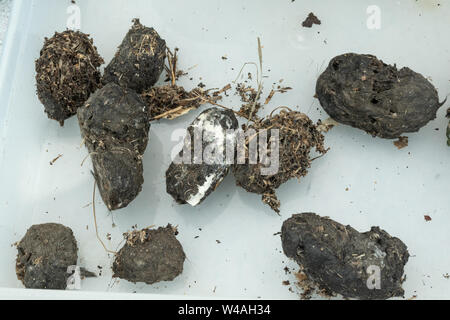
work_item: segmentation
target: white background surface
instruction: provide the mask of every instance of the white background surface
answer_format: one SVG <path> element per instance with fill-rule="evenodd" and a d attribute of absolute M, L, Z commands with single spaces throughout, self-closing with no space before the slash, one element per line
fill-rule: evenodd
<path fill-rule="evenodd" d="M 11 7 L 11 0 L 0 0 L 0 56 L 2 51 L 3 41 L 4 36 L 7 29 Z"/>
<path fill-rule="evenodd" d="M 98 272 L 97 265 L 103 268 L 101 277 L 84 281 L 82 290 L 111 292 L 242 298 L 299 299 L 298 288 L 292 293 L 282 283 L 285 279 L 295 284 L 295 276 L 284 272 L 285 265 L 295 270 L 295 263 L 288 261 L 281 251 L 279 232 L 283 221 L 295 213 L 312 211 L 364 231 L 378 225 L 408 245 L 411 257 L 406 267 L 405 298 L 450 298 L 450 281 L 442 276 L 450 271 L 450 239 L 449 184 L 450 150 L 446 145 L 444 114 L 448 104 L 439 111 L 438 118 L 416 134 L 409 134 L 409 148 L 398 151 L 389 140 L 375 139 L 361 131 L 341 125 L 326 135 L 326 145 L 332 149 L 326 156 L 314 162 L 309 175 L 300 181 L 291 181 L 278 190 L 283 212 L 280 218 L 260 201 L 260 197 L 237 188 L 232 175 L 198 208 L 176 205 L 165 191 L 165 171 L 170 163 L 170 154 L 177 141 L 171 141 L 170 134 L 174 129 L 186 127 L 201 111 L 197 111 L 172 122 L 163 121 L 152 125 L 149 145 L 144 158 L 145 180 L 142 193 L 128 208 L 110 214 L 97 196 L 98 230 L 110 249 L 115 249 L 121 244 L 122 234 L 136 224 L 139 228 L 170 223 L 179 227 L 179 237 L 187 255 L 184 273 L 174 281 L 151 286 L 112 280 L 110 268 L 112 257 L 107 255 L 95 237 L 91 203 L 93 182 L 90 160 L 80 166 L 87 153 L 83 147 L 76 118 L 70 119 L 62 129 L 57 122 L 48 120 L 35 94 L 34 63 L 45 38 L 66 28 L 66 9 L 71 1 L 23 0 L 16 3 L 18 10 L 13 15 L 0 76 L 0 287 L 21 288 L 14 269 L 16 250 L 11 244 L 20 239 L 33 223 L 60 222 L 72 228 L 79 242 L 79 264 Z M 180 47 L 180 67 L 185 70 L 196 65 L 179 83 L 190 89 L 202 81 L 209 87 L 222 87 L 234 80 L 243 63 L 258 60 L 256 38 L 261 36 L 266 77 L 263 98 L 267 96 L 274 82 L 284 79 L 283 85 L 290 86 L 295 90 L 274 97 L 265 111 L 284 105 L 306 113 L 315 120 L 328 118 L 314 97 L 316 79 L 334 56 L 347 52 L 370 53 L 400 67 L 408 66 L 430 78 L 444 100 L 450 91 L 449 1 L 415 1 L 264 1 L 175 1 L 119 0 L 99 1 L 77 0 L 81 9 L 82 31 L 91 34 L 105 61 L 110 61 L 134 17 L 140 17 L 143 24 L 154 27 L 172 48 Z M 366 8 L 376 3 L 382 10 L 381 30 L 368 30 Z M 311 10 L 322 20 L 322 25 L 306 30 L 300 24 Z M 232 96 L 221 101 L 228 106 L 239 106 L 239 98 Z M 60 154 L 64 155 L 52 166 L 48 163 Z M 433 220 L 425 223 L 424 215 L 430 215 Z M 107 232 L 113 236 L 111 241 L 105 240 Z"/>

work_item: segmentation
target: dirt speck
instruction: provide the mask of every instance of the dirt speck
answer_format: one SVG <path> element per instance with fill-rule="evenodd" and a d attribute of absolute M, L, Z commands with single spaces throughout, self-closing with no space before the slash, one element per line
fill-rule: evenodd
<path fill-rule="evenodd" d="M 408 137 L 404 136 L 400 136 L 398 140 L 394 142 L 394 145 L 400 150 L 408 146 L 409 141 Z"/>
<path fill-rule="evenodd" d="M 321 22 L 315 14 L 311 12 L 308 16 L 304 22 L 303 20 L 302 26 L 306 28 L 310 28 L 314 25 L 313 24 L 321 25 Z"/>
<path fill-rule="evenodd" d="M 64 155 L 59 154 L 61 155 L 59 155 L 50 162 L 50 165 L 53 166 L 57 160 L 58 160 Z"/>

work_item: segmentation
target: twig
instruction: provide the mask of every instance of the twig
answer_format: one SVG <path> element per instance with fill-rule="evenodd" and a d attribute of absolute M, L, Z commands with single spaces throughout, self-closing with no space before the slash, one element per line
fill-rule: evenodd
<path fill-rule="evenodd" d="M 50 165 L 54 165 L 55 162 L 60 159 L 60 158 L 64 155 L 60 154 L 50 162 Z"/>
<path fill-rule="evenodd" d="M 270 119 L 273 118 L 273 114 L 278 110 L 283 109 L 289 110 L 287 111 L 292 112 L 292 109 L 288 108 L 290 107 L 285 106 L 281 106 L 276 108 L 270 113 L 269 117 Z"/>
<path fill-rule="evenodd" d="M 166 67 L 166 71 L 168 68 L 168 72 L 170 73 L 171 82 L 174 87 L 176 83 L 176 64 L 177 60 L 176 51 L 175 49 L 175 55 L 173 54 L 169 48 L 167 48 L 167 55 L 169 66 L 169 68 Z"/>
<path fill-rule="evenodd" d="M 152 121 L 153 121 L 161 119 L 166 118 L 170 119 L 169 115 L 176 114 L 182 115 L 194 109 L 196 109 L 195 107 L 187 108 L 186 109 L 184 105 L 182 105 L 178 107 L 174 109 L 173 109 L 154 117 L 149 120 Z M 181 113 L 178 112 L 182 110 L 184 111 Z"/>
<path fill-rule="evenodd" d="M 310 160 L 312 162 L 321 158 L 324 156 L 325 156 L 326 153 L 330 150 L 332 149 L 330 148 L 329 148 L 325 151 L 327 152 Z"/>
<path fill-rule="evenodd" d="M 256 69 L 257 73 L 257 79 L 259 79 L 259 72 L 258 65 L 256 63 L 252 62 L 247 62 L 245 63 L 244 63 L 241 69 L 236 78 L 233 82 L 233 84 L 235 84 L 241 75 L 244 69 L 247 65 L 254 65 Z"/>
<path fill-rule="evenodd" d="M 271 100 L 275 94 L 275 91 L 272 89 L 270 93 L 265 102 L 265 105 L 267 105 Z"/>
<path fill-rule="evenodd" d="M 116 254 L 116 252 L 109 250 L 104 243 L 100 237 L 98 232 L 98 228 L 96 216 L 95 201 L 95 195 L 96 187 L 97 183 L 95 179 L 94 179 L 93 198 L 92 202 L 93 210 L 94 221 L 96 233 L 96 236 L 99 241 L 102 245 L 104 249 L 107 253 Z"/>
<path fill-rule="evenodd" d="M 339 125 L 340 124 L 331 118 L 329 118 L 325 120 L 317 127 L 318 131 L 326 133 L 328 132 L 334 127 Z"/>
<path fill-rule="evenodd" d="M 253 117 L 253 113 L 254 114 L 257 102 L 262 91 L 262 84 L 263 72 L 263 68 L 262 70 L 263 65 L 262 50 L 260 38 L 258 36 L 258 53 L 260 65 L 260 73 L 258 73 L 258 91 L 253 104 L 250 115 L 249 114 L 249 119 L 250 121 Z"/>
<path fill-rule="evenodd" d="M 83 137 L 82 141 L 81 142 L 79 147 L 81 148 L 85 143 L 86 139 L 86 137 Z"/>
<path fill-rule="evenodd" d="M 88 158 L 90 155 L 89 153 L 87 156 L 86 154 L 86 156 L 83 160 L 81 164 L 81 166 L 82 168 L 85 162 Z"/>

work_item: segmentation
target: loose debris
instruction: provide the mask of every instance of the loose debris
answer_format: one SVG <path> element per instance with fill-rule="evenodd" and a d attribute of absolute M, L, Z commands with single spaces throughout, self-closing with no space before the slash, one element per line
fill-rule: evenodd
<path fill-rule="evenodd" d="M 269 94 L 269 95 L 266 99 L 264 105 L 270 104 L 269 103 L 275 94 L 275 91 L 272 89 L 270 93 Z"/>
<path fill-rule="evenodd" d="M 254 89 L 238 83 L 237 91 L 241 97 L 241 100 L 246 103 L 243 105 L 238 113 L 241 116 L 251 121 L 258 118 L 256 115 L 261 108 L 262 107 L 259 101 L 263 88 L 263 61 L 261 41 L 258 36 L 258 50 L 259 64 L 248 62 L 243 65 L 235 81 L 236 83 L 242 73 L 244 69 L 247 65 L 255 65 L 257 72 L 257 79 L 258 87 L 256 91 Z M 248 73 L 248 78 L 252 79 L 251 73 Z"/>
<path fill-rule="evenodd" d="M 42 103 L 49 118 L 57 121 L 63 126 L 65 120 L 76 114 L 77 110 L 100 85 L 100 73 L 99 68 L 104 62 L 88 35 L 80 32 L 70 31 L 66 31 L 61 33 L 56 32 L 52 39 L 45 38 L 45 43 L 35 64 L 37 89 L 37 94 L 39 99 Z"/>
<path fill-rule="evenodd" d="M 118 253 L 113 264 L 113 277 L 124 279 L 133 283 L 142 282 L 148 284 L 152 284 L 163 281 L 172 281 L 182 273 L 184 262 L 186 257 L 181 244 L 176 238 L 178 231 L 169 224 L 166 228 L 136 230 L 125 234 L 126 243 Z"/>
<path fill-rule="evenodd" d="M 332 119 L 333 118 L 329 118 L 323 121 L 319 120 L 317 127 L 318 131 L 325 133 L 329 132 L 330 130 L 339 124 L 339 123 Z"/>
<path fill-rule="evenodd" d="M 113 82 L 125 88 L 131 89 L 135 91 L 139 94 L 153 86 L 158 80 L 164 68 L 164 62 L 166 55 L 166 43 L 153 28 L 149 28 L 142 25 L 139 19 L 133 19 L 133 25 L 125 37 L 114 57 L 105 70 L 102 80 L 103 84 L 107 84 Z"/>
<path fill-rule="evenodd" d="M 406 245 L 400 240 L 391 236 L 379 228 L 374 226 L 369 232 L 361 233 L 349 226 L 345 226 L 327 218 L 323 218 L 313 213 L 305 213 L 296 215 L 284 222 L 282 229 L 282 242 L 284 253 L 289 257 L 295 260 L 303 269 L 306 276 L 328 292 L 340 294 L 347 298 L 370 299 L 386 299 L 398 296 L 403 296 L 404 292 L 402 288 L 402 276 L 404 272 L 404 267 L 410 257 Z M 372 268 L 379 268 L 381 288 L 376 290 L 369 289 L 368 284 L 373 274 Z"/>
<path fill-rule="evenodd" d="M 192 110 L 199 108 L 203 102 L 204 93 L 202 89 L 196 88 L 190 92 L 187 92 L 183 87 L 169 85 L 165 86 L 159 87 L 154 87 L 146 91 L 141 95 L 148 107 L 150 121 L 165 119 L 172 120 L 186 114 Z"/>
<path fill-rule="evenodd" d="M 426 222 L 428 222 L 432 221 L 432 219 L 429 215 L 425 215 L 424 218 Z"/>
<path fill-rule="evenodd" d="M 50 165 L 53 166 L 57 160 L 58 160 L 64 155 L 59 154 L 58 156 L 51 161 L 50 160 Z"/>
<path fill-rule="evenodd" d="M 321 25 L 321 22 L 315 14 L 311 12 L 308 16 L 304 22 L 302 22 L 302 26 L 306 28 L 310 28 L 314 25 L 313 24 Z"/>
<path fill-rule="evenodd" d="M 297 272 L 299 273 L 295 273 L 295 277 L 297 278 L 297 283 L 298 287 L 302 290 L 301 297 L 302 300 L 310 300 L 315 292 L 316 290 L 316 286 L 313 282 L 309 280 L 305 273 L 302 271 Z"/>
<path fill-rule="evenodd" d="M 169 67 L 165 65 L 166 71 L 170 79 L 171 83 L 168 85 L 153 87 L 143 92 L 142 97 L 148 107 L 150 120 L 166 119 L 171 120 L 175 119 L 193 110 L 198 108 L 203 104 L 207 102 L 215 102 L 222 98 L 217 95 L 213 97 L 209 95 L 209 91 L 204 91 L 202 87 L 204 86 L 196 88 L 189 92 L 184 89 L 183 87 L 176 85 L 176 81 L 180 75 L 186 74 L 183 71 L 177 70 L 178 56 L 178 49 L 176 48 L 173 54 L 167 47 L 167 54 Z"/>
<path fill-rule="evenodd" d="M 322 106 L 325 110 L 334 120 L 363 130 L 374 136 L 390 139 L 395 139 L 408 132 L 416 132 L 430 121 L 436 118 L 437 111 L 442 105 L 439 101 L 438 93 L 432 84 L 424 77 L 408 68 L 403 68 L 399 70 L 394 66 L 387 65 L 373 55 L 363 55 L 348 53 L 332 59 L 327 69 L 319 78 L 317 82 L 316 92 Z"/>
<path fill-rule="evenodd" d="M 258 95 L 258 91 L 250 86 L 246 86 L 245 84 L 237 84 L 236 91 L 239 95 L 241 97 L 241 101 L 244 102 L 239 111 L 240 116 L 249 120 L 253 120 L 258 118 L 257 114 L 262 107 L 262 105 L 259 101 L 260 97 Z M 253 119 L 252 118 L 253 115 Z"/>
<path fill-rule="evenodd" d="M 394 142 L 394 145 L 400 150 L 408 146 L 409 141 L 408 137 L 404 136 L 400 136 L 398 140 Z"/>
<path fill-rule="evenodd" d="M 272 89 L 265 101 L 264 104 L 265 105 L 269 104 L 272 99 L 276 93 L 285 93 L 293 89 L 290 87 L 284 87 L 278 86 L 278 88 L 276 89 Z"/>

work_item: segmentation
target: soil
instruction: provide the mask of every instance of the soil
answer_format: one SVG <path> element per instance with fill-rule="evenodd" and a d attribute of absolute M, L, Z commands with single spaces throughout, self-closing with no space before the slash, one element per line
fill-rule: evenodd
<path fill-rule="evenodd" d="M 321 22 L 314 13 L 311 12 L 306 19 L 302 24 L 303 27 L 307 28 L 311 28 L 313 25 L 314 24 L 321 25 Z"/>
<path fill-rule="evenodd" d="M 394 145 L 400 150 L 408 146 L 409 142 L 409 138 L 404 136 L 400 136 L 398 140 L 394 142 Z"/>
<path fill-rule="evenodd" d="M 317 95 L 323 108 L 334 120 L 363 130 L 374 136 L 390 139 L 395 139 L 408 132 L 416 132 L 430 121 L 436 118 L 437 111 L 441 106 L 437 91 L 434 87 L 426 78 L 406 67 L 399 70 L 394 66 L 387 65 L 374 56 L 349 53 L 332 59 L 326 71 L 319 77 L 316 89 Z"/>
<path fill-rule="evenodd" d="M 261 169 L 267 166 L 259 160 L 259 164 L 250 164 L 248 150 L 246 156 L 245 164 L 236 164 L 233 169 L 237 184 L 249 192 L 262 195 L 262 200 L 279 214 L 281 202 L 277 199 L 276 190 L 283 184 L 293 178 L 299 178 L 306 176 L 311 165 L 312 161 L 310 154 L 313 148 L 321 154 L 325 154 L 327 151 L 324 146 L 324 136 L 318 131 L 317 127 L 305 114 L 298 112 L 282 110 L 279 114 L 257 122 L 249 126 L 244 126 L 244 130 L 253 129 L 257 132 L 258 137 L 248 137 L 246 140 L 246 150 L 250 149 L 250 139 L 258 139 L 262 133 L 266 133 L 269 142 L 272 129 L 279 129 L 279 169 L 276 174 L 265 176 L 261 174 Z M 271 150 L 271 144 L 267 142 L 267 150 Z"/>
<path fill-rule="evenodd" d="M 147 146 L 150 126 L 148 119 L 148 110 L 140 96 L 133 91 L 124 89 L 113 82 L 94 92 L 83 107 L 78 110 L 78 118 L 82 136 L 90 154 L 93 164 L 95 178 L 101 195 L 104 202 L 110 210 L 117 210 L 125 207 L 134 200 L 141 191 L 144 180 L 142 158 Z"/>
<path fill-rule="evenodd" d="M 49 118 L 58 121 L 63 127 L 64 121 L 76 114 L 78 108 L 82 106 L 89 97 L 91 93 L 100 87 L 100 76 L 99 68 L 104 62 L 88 35 L 80 32 L 70 31 L 66 31 L 61 33 L 56 33 L 51 39 L 45 38 L 44 45 L 40 52 L 40 56 L 36 61 L 35 66 L 38 98 L 44 106 L 44 109 Z"/>
<path fill-rule="evenodd" d="M 402 278 L 404 271 L 404 267 L 410 257 L 406 246 L 400 239 L 393 237 L 378 227 L 373 227 L 369 232 L 361 233 L 349 226 L 345 226 L 327 218 L 323 218 L 313 213 L 305 213 L 296 215 L 284 222 L 282 229 L 282 243 L 284 252 L 288 257 L 293 259 L 301 266 L 308 278 L 316 283 L 328 292 L 340 294 L 347 298 L 370 299 L 385 299 L 405 295 L 402 286 Z M 381 271 L 381 289 L 370 289 L 367 285 L 370 275 L 367 270 L 371 266 L 379 267 Z"/>
<path fill-rule="evenodd" d="M 181 244 L 176 238 L 177 232 L 175 228 L 169 225 L 165 228 L 160 227 L 158 230 L 145 229 L 138 231 L 132 231 L 125 235 L 127 242 L 118 253 L 113 264 L 113 277 L 124 279 L 133 283 L 142 282 L 149 284 L 153 284 L 162 281 L 172 281 L 183 272 L 183 265 L 186 257 Z"/>
<path fill-rule="evenodd" d="M 142 25 L 138 19 L 134 19 L 132 28 L 128 32 L 113 59 L 105 69 L 104 75 L 101 81 L 105 84 L 113 82 L 125 88 L 131 89 L 135 91 L 139 94 L 153 86 L 158 80 L 164 68 L 164 61 L 166 57 L 166 43 L 153 28 L 149 28 Z"/>
<path fill-rule="evenodd" d="M 77 265 L 77 253 L 78 249 L 76 240 L 71 229 L 59 224 L 49 224 L 35 225 L 30 228 L 17 246 L 18 252 L 16 263 L 16 273 L 19 280 L 23 283 L 26 288 L 37 289 L 49 289 L 62 290 L 66 289 L 67 281 L 70 276 L 68 272 L 68 267 Z"/>
<path fill-rule="evenodd" d="M 228 173 L 231 165 L 226 162 L 226 156 L 227 152 L 226 147 L 227 141 L 232 142 L 234 156 L 234 145 L 236 138 L 235 133 L 231 133 L 227 134 L 226 130 L 234 130 L 238 129 L 238 122 L 233 112 L 229 110 L 224 110 L 217 108 L 211 108 L 200 114 L 187 129 L 188 134 L 185 139 L 183 149 L 169 167 L 166 173 L 166 183 L 167 193 L 171 195 L 179 204 L 189 204 L 192 206 L 196 206 L 203 202 L 220 184 Z M 199 143 L 202 147 L 201 153 L 197 156 L 195 150 L 196 139 Z M 190 152 L 190 161 L 182 161 L 185 156 L 185 152 Z M 203 135 L 202 141 L 198 140 Z M 211 153 L 205 152 L 211 149 Z"/>

